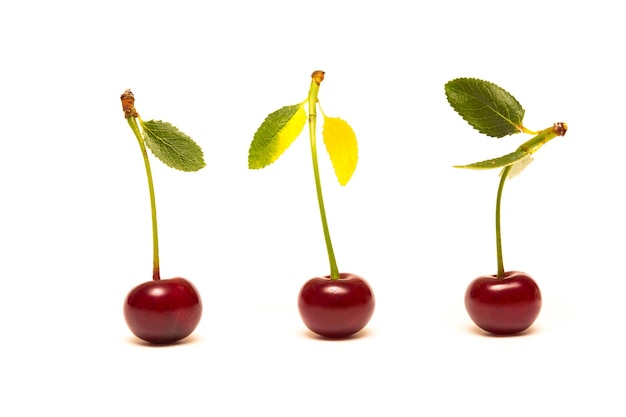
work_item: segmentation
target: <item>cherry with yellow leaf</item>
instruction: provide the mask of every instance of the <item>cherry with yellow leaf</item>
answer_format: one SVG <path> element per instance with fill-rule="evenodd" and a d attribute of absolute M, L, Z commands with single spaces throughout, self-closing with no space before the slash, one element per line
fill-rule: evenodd
<path fill-rule="evenodd" d="M 249 150 L 248 165 L 250 169 L 261 169 L 275 162 L 295 140 L 301 133 L 307 120 L 306 107 L 308 108 L 308 120 L 312 161 L 318 201 L 324 236 L 330 264 L 330 275 L 313 278 L 306 282 L 300 291 L 298 299 L 298 308 L 304 324 L 313 332 L 328 338 L 345 338 L 358 332 L 365 327 L 373 315 L 375 304 L 374 296 L 370 286 L 363 278 L 355 274 L 339 272 L 330 236 L 324 205 L 318 162 L 316 135 L 317 107 L 319 107 L 323 117 L 324 125 L 322 134 L 325 146 L 339 182 L 343 187 L 349 182 L 356 168 L 358 157 L 358 146 L 355 133 L 347 122 L 339 118 L 325 116 L 318 99 L 320 85 L 324 78 L 324 72 L 319 70 L 312 73 L 312 79 L 307 99 L 297 104 L 285 106 L 268 115 L 255 134 Z"/>

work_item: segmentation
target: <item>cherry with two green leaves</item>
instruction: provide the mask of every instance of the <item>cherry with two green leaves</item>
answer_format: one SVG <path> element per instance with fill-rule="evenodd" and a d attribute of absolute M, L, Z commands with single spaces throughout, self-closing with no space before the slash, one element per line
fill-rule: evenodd
<path fill-rule="evenodd" d="M 323 337 L 336 339 L 350 336 L 360 331 L 366 326 L 374 312 L 375 300 L 371 287 L 363 278 L 355 274 L 339 272 L 331 240 L 324 205 L 318 162 L 316 139 L 317 106 L 325 119 L 322 136 L 338 180 L 341 185 L 347 185 L 356 167 L 358 156 L 358 148 L 356 136 L 349 124 L 340 118 L 325 116 L 317 97 L 320 85 L 324 78 L 324 72 L 316 71 L 311 75 L 312 79 L 307 99 L 297 104 L 285 106 L 268 115 L 255 134 L 249 150 L 248 165 L 250 169 L 261 169 L 276 161 L 301 133 L 307 120 L 305 106 L 308 107 L 309 134 L 313 168 L 317 196 L 322 225 L 330 266 L 330 274 L 310 279 L 301 288 L 298 298 L 298 308 L 304 324 L 313 332 Z"/>
<path fill-rule="evenodd" d="M 518 271 L 505 271 L 503 263 L 500 220 L 501 196 L 506 177 L 519 174 L 532 159 L 532 155 L 545 144 L 556 137 L 565 135 L 567 128 L 566 123 L 554 123 L 551 127 L 538 131 L 528 130 L 522 123 L 525 111 L 516 99 L 506 91 L 493 83 L 473 78 L 459 78 L 448 82 L 445 86 L 446 95 L 449 103 L 457 113 L 479 132 L 491 137 L 500 138 L 521 132 L 535 135 L 512 152 L 503 156 L 456 167 L 468 169 L 487 169 L 502 168 L 496 200 L 496 234 L 497 274 L 481 276 L 470 283 L 465 294 L 465 306 L 470 317 L 478 327 L 490 333 L 498 335 L 514 335 L 528 329 L 538 317 L 542 303 L 541 293 L 535 281 L 528 274 Z"/>
<path fill-rule="evenodd" d="M 129 89 L 120 96 L 125 117 L 138 142 L 143 158 L 147 176 L 151 207 L 153 239 L 153 263 L 152 280 L 142 283 L 131 290 L 127 296 L 124 305 L 124 317 L 131 331 L 140 339 L 153 344 L 168 344 L 176 342 L 190 335 L 198 325 L 202 314 L 202 303 L 198 291 L 190 281 L 180 277 L 161 279 L 160 274 L 159 248 L 155 194 L 151 168 L 147 148 L 160 160 L 169 167 L 186 172 L 196 172 L 205 166 L 202 150 L 191 138 L 169 123 L 158 120 L 143 121 L 134 107 L 134 95 Z"/>

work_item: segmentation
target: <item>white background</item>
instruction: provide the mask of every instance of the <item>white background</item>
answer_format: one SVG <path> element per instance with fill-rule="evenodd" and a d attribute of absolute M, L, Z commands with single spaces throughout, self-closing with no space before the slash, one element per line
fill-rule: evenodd
<path fill-rule="evenodd" d="M 624 415 L 625 242 L 624 199 L 624 24 L 618 2 L 502 1 L 265 1 L 213 2 L 103 2 L 39 1 L 5 2 L 0 8 L 0 289 L 0 415 L 290 415 L 482 415 Z M 368 280 L 377 296 L 377 308 L 367 329 L 348 341 L 327 341 L 316 338 L 301 323 L 296 306 L 297 291 L 306 280 L 329 272 L 314 188 L 307 137 L 304 133 L 276 163 L 260 172 L 247 170 L 247 152 L 254 132 L 269 112 L 306 99 L 312 71 L 326 71 L 319 98 L 327 115 L 345 118 L 356 131 L 360 147 L 358 168 L 346 188 L 338 185 L 322 145 L 319 149 L 328 216 L 340 270 L 357 273 Z M 534 131 L 567 121 L 570 131 L 542 148 L 525 172 L 505 185 L 502 209 L 505 266 L 532 274 L 543 291 L 544 307 L 532 330 L 519 337 L 491 338 L 477 330 L 465 312 L 462 295 L 475 276 L 496 273 L 493 216 L 498 173 L 456 170 L 451 166 L 503 155 L 530 137 L 523 134 L 496 140 L 476 133 L 446 102 L 443 85 L 455 77 L 477 77 L 497 83 L 516 97 L 526 110 L 525 125 Z M 196 174 L 173 171 L 152 158 L 160 228 L 162 277 L 184 276 L 198 287 L 204 302 L 203 319 L 192 336 L 176 346 L 150 347 L 138 341 L 125 326 L 121 305 L 130 288 L 151 278 L 151 230 L 145 173 L 137 143 L 123 117 L 119 95 L 131 87 L 141 117 L 168 120 L 199 142 L 208 166 Z"/>

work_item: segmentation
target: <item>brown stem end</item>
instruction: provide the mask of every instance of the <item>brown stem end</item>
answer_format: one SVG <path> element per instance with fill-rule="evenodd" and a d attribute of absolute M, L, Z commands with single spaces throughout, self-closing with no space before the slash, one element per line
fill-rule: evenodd
<path fill-rule="evenodd" d="M 568 129 L 567 123 L 559 122 L 558 123 L 554 123 L 554 132 L 559 136 L 564 136 Z"/>
<path fill-rule="evenodd" d="M 139 117 L 139 115 L 134 107 L 134 103 L 135 99 L 133 94 L 130 89 L 127 89 L 121 96 L 122 107 L 126 118 L 131 117 Z"/>
<path fill-rule="evenodd" d="M 324 77 L 324 71 L 319 70 L 315 70 L 317 71 L 314 71 L 311 77 L 312 77 L 315 82 L 319 85 L 323 81 Z"/>

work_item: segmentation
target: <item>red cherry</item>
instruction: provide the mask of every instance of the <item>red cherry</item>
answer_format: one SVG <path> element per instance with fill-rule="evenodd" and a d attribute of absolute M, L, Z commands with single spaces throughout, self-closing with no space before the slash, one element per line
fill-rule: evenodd
<path fill-rule="evenodd" d="M 368 283 L 362 277 L 349 273 L 340 273 L 340 278 L 333 280 L 329 276 L 313 278 L 305 283 L 300 292 L 298 299 L 298 306 L 303 322 L 311 331 L 328 338 L 341 338 L 349 336 L 361 330 L 366 326 L 373 314 L 375 306 L 375 301 L 373 293 Z"/>
<path fill-rule="evenodd" d="M 183 278 L 171 278 L 173 279 L 155 280 L 143 283 L 131 290 L 126 299 L 124 306 L 124 315 L 129 328 L 139 338 L 154 344 L 164 344 L 176 342 L 190 335 L 199 323 L 202 311 L 202 304 L 197 290 L 191 283 Z"/>
<path fill-rule="evenodd" d="M 494 275 L 477 277 L 469 286 L 465 294 L 465 305 L 468 313 L 476 325 L 486 331 L 498 335 L 509 335 L 522 332 L 532 325 L 540 312 L 542 301 L 539 288 L 533 279 L 525 273 L 517 271 L 507 271 L 502 278 L 498 278 Z"/>

